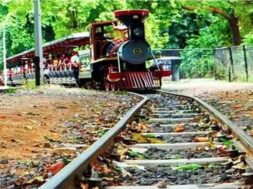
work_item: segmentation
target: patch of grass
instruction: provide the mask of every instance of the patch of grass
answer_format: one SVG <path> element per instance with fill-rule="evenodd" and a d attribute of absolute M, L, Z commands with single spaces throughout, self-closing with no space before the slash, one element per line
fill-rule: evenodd
<path fill-rule="evenodd" d="M 152 134 L 148 134 L 150 133 L 143 135 L 148 138 L 157 138 L 156 135 Z"/>
<path fill-rule="evenodd" d="M 145 154 L 139 152 L 133 151 L 129 151 L 128 153 L 128 157 L 129 156 L 133 158 L 137 158 L 142 159 L 146 158 Z"/>
<path fill-rule="evenodd" d="M 22 85 L 22 86 L 24 89 L 33 90 L 37 89 L 37 86 L 35 84 L 35 80 L 33 79 L 31 80 L 23 80 Z"/>
<path fill-rule="evenodd" d="M 127 95 L 129 93 L 126 91 L 115 91 L 114 94 L 119 95 Z"/>
<path fill-rule="evenodd" d="M 101 128 L 98 132 L 98 136 L 101 137 L 110 130 L 106 128 Z"/>
<path fill-rule="evenodd" d="M 18 90 L 16 88 L 12 87 L 8 88 L 7 87 L 6 93 L 8 94 L 12 94 L 16 92 Z"/>
<path fill-rule="evenodd" d="M 202 165 L 195 163 L 190 163 L 192 164 L 179 165 L 171 168 L 178 171 L 192 171 L 197 170 L 203 167 L 202 166 Z"/>

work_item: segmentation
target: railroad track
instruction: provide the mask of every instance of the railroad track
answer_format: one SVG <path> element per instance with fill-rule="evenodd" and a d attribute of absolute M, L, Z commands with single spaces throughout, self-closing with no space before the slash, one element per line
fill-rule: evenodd
<path fill-rule="evenodd" d="M 119 121 L 115 127 L 110 130 L 97 141 L 87 150 L 79 156 L 53 177 L 40 187 L 41 189 L 58 188 L 92 188 L 92 185 L 109 189 L 152 188 L 188 189 L 203 188 L 253 188 L 253 155 L 253 142 L 251 138 L 230 121 L 223 115 L 207 104 L 196 98 L 163 92 L 157 92 L 159 93 L 147 95 Z M 97 164 L 103 164 L 99 170 Z M 120 184 L 124 186 L 114 186 Z M 88 171 L 89 173 L 83 174 Z"/>

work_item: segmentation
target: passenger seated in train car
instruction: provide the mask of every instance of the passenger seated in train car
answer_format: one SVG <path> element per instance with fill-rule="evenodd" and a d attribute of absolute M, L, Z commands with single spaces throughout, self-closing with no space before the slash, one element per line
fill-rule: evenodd
<path fill-rule="evenodd" d="M 71 57 L 67 55 L 64 61 L 66 69 L 69 70 L 71 69 L 71 65 L 70 58 L 68 57 Z"/>
<path fill-rule="evenodd" d="M 65 53 L 64 53 L 60 55 L 59 60 L 59 66 L 60 70 L 64 70 L 65 66 L 65 55 L 66 57 Z"/>
<path fill-rule="evenodd" d="M 13 77 L 13 72 L 11 68 L 9 68 L 7 72 L 8 79 L 11 83 L 13 86 L 13 82 L 12 75 Z"/>
<path fill-rule="evenodd" d="M 59 61 L 58 60 L 57 56 L 53 56 L 52 60 L 52 64 L 54 68 L 54 70 L 58 70 Z"/>
<path fill-rule="evenodd" d="M 68 54 L 64 53 L 62 54 L 61 55 L 59 61 L 59 65 L 62 71 L 63 70 L 67 70 L 70 66 L 67 65 L 70 63 L 70 58 L 66 55 Z"/>
<path fill-rule="evenodd" d="M 80 61 L 79 56 L 77 51 L 73 50 L 72 53 L 72 55 L 70 59 L 70 64 L 71 62 L 73 74 L 76 82 L 76 85 L 79 86 L 79 75 L 80 65 Z"/>
<path fill-rule="evenodd" d="M 21 67 L 21 72 L 23 76 L 23 80 L 24 78 L 27 83 L 26 69 L 27 71 L 26 65 L 29 63 L 26 61 L 22 64 L 24 65 L 21 65 L 20 69 Z"/>
<path fill-rule="evenodd" d="M 49 68 L 47 59 L 44 57 L 43 60 L 43 71 L 44 75 L 48 75 L 49 73 Z"/>
<path fill-rule="evenodd" d="M 49 60 L 48 63 L 49 64 L 47 64 L 50 71 L 53 71 L 54 70 L 53 65 Z"/>

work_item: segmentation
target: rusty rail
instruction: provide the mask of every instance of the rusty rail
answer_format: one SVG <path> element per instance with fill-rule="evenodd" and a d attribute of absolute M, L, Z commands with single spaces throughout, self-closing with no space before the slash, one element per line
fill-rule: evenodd
<path fill-rule="evenodd" d="M 76 176 L 82 177 L 83 172 L 92 161 L 93 160 L 99 156 L 99 154 L 112 145 L 114 139 L 119 133 L 125 129 L 127 122 L 133 118 L 133 115 L 145 104 L 148 99 L 147 97 L 140 95 L 133 93 L 143 98 L 136 106 L 132 108 L 122 117 L 118 123 L 99 139 L 86 150 L 65 167 L 59 172 L 40 187 L 40 189 L 66 189 L 75 188 L 74 184 L 74 180 Z"/>

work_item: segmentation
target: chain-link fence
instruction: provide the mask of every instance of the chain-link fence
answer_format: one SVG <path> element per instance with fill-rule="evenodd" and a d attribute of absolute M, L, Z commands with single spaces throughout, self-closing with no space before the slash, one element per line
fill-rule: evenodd
<path fill-rule="evenodd" d="M 217 79 L 226 79 L 229 81 L 253 81 L 253 78 L 249 77 L 251 74 L 249 73 L 253 71 L 253 48 L 249 46 L 243 46 L 236 46 L 224 48 L 215 49 L 215 56 L 217 71 L 217 76 L 216 74 Z"/>
<path fill-rule="evenodd" d="M 242 45 L 244 46 L 237 46 L 222 48 L 211 49 L 211 48 L 180 49 L 173 49 L 155 50 L 154 53 L 156 57 L 166 59 L 172 59 L 176 57 L 180 60 L 179 64 L 180 74 L 180 78 L 201 78 L 205 77 L 214 78 L 218 80 L 239 81 L 253 81 L 253 46 L 247 45 L 248 46 Z"/>

